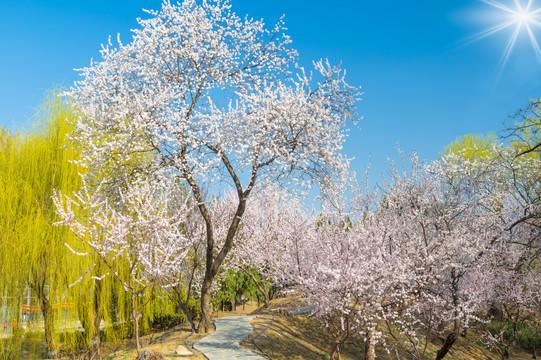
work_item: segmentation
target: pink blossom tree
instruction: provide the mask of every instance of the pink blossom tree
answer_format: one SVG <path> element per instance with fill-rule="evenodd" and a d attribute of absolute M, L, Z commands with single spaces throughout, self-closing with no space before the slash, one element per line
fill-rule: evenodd
<path fill-rule="evenodd" d="M 480 264 L 484 254 L 489 250 L 505 243 L 507 226 L 501 220 L 503 212 L 497 205 L 503 203 L 505 193 L 496 189 L 481 192 L 474 176 L 454 177 L 453 187 L 445 181 L 447 174 L 437 163 L 427 167 L 413 155 L 410 168 L 401 171 L 393 166 L 390 175 L 377 192 L 366 194 L 345 205 L 334 217 L 329 211 L 309 226 L 295 244 L 288 242 L 288 266 L 284 270 L 297 291 L 316 307 L 314 314 L 322 318 L 333 331 L 336 343 L 332 353 L 336 352 L 351 333 L 358 333 L 366 338 L 366 354 L 369 359 L 375 358 L 375 344 L 381 341 L 417 359 L 425 358 L 429 335 L 445 331 L 449 323 L 455 323 L 454 329 L 460 329 L 476 316 L 485 304 L 480 300 L 468 295 L 462 280 L 463 276 Z M 342 194 L 338 193 L 333 198 L 339 198 Z"/>
<path fill-rule="evenodd" d="M 443 359 L 461 332 L 475 324 L 488 305 L 496 300 L 487 297 L 492 291 L 472 292 L 471 279 L 476 270 L 495 267 L 490 254 L 506 252 L 517 254 L 516 272 L 520 265 L 536 259 L 532 250 L 532 242 L 522 229 L 515 228 L 518 215 L 528 199 L 519 192 L 526 190 L 530 163 L 510 170 L 509 161 L 513 156 L 509 150 L 496 145 L 492 153 L 498 155 L 477 158 L 449 155 L 425 168 L 419 167 L 417 161 L 413 160 L 411 173 L 393 171 L 390 180 L 382 189 L 383 197 L 379 201 L 384 232 L 397 247 L 396 260 L 410 264 L 415 270 L 409 279 L 415 279 L 419 286 L 411 288 L 420 296 L 407 298 L 407 302 L 391 300 L 389 304 L 398 304 L 387 308 L 383 315 L 387 330 L 384 334 L 388 341 L 413 358 L 422 359 L 426 357 L 426 346 L 431 335 L 447 333 L 446 340 L 437 353 L 436 359 Z M 503 271 L 500 265 L 494 270 Z"/>
<path fill-rule="evenodd" d="M 424 226 L 414 231 L 436 243 L 441 243 L 443 251 L 436 257 L 432 272 L 432 279 L 424 287 L 422 298 L 407 311 L 403 313 L 403 318 L 414 319 L 409 323 L 401 322 L 403 328 L 412 329 L 414 333 L 420 334 L 424 332 L 423 341 L 419 341 L 419 336 L 394 336 L 395 340 L 404 339 L 406 344 L 401 346 L 403 351 L 410 352 L 412 357 L 419 359 L 424 358 L 429 336 L 437 332 L 441 335 L 447 334 L 445 342 L 438 351 L 436 358 L 441 359 L 446 355 L 462 331 L 469 326 L 471 321 L 476 319 L 483 304 L 470 295 L 464 287 L 464 277 L 482 263 L 484 254 L 493 247 L 500 246 L 505 243 L 507 236 L 502 216 L 501 206 L 495 206 L 507 202 L 505 188 L 500 186 L 492 186 L 494 173 L 490 169 L 491 159 L 473 159 L 451 155 L 433 163 L 425 170 L 427 181 L 431 183 L 432 211 L 424 209 L 429 226 L 428 232 Z M 388 326 L 389 330 L 394 329 L 400 330 L 400 326 Z M 429 199 L 427 195 L 419 191 L 420 196 Z M 407 334 L 409 330 L 402 332 Z"/>
<path fill-rule="evenodd" d="M 466 251 L 454 260 L 452 271 L 447 273 L 438 287 L 434 289 L 443 299 L 450 311 L 454 311 L 454 323 L 436 359 L 442 359 L 454 342 L 463 328 L 468 328 L 469 319 L 475 319 L 480 313 L 480 307 L 486 306 L 486 299 L 476 297 L 467 285 L 469 273 L 483 267 L 492 266 L 486 259 L 489 254 L 495 251 L 510 251 L 514 253 L 520 253 L 518 265 L 528 263 L 539 256 L 539 228 L 534 225 L 536 220 L 531 211 L 535 212 L 537 172 L 539 160 L 531 158 L 517 158 L 518 151 L 513 148 L 507 148 L 500 144 L 494 143 L 482 152 L 477 149 L 464 148 L 460 151 L 448 154 L 432 165 L 433 170 L 438 173 L 446 188 L 447 196 L 459 199 L 470 204 L 469 210 L 455 219 L 467 230 L 464 239 L 471 235 L 476 238 L 465 243 Z M 490 234 L 488 238 L 483 234 Z"/>
<path fill-rule="evenodd" d="M 190 190 L 198 206 L 206 228 L 205 274 L 200 293 L 203 316 L 198 330 L 206 333 L 209 329 L 211 312 L 211 287 L 218 271 L 232 248 L 247 201 L 256 185 L 275 181 L 286 183 L 293 178 L 300 186 L 307 187 L 312 181 L 329 182 L 333 174 L 347 169 L 346 161 L 340 153 L 345 136 L 346 123 L 357 118 L 355 104 L 360 92 L 347 84 L 340 69 L 322 61 L 315 63 L 315 78 L 300 69 L 292 77 L 289 68 L 299 67 L 295 61 L 296 51 L 289 47 L 291 40 L 283 33 L 284 27 L 281 20 L 270 30 L 266 29 L 263 22 L 240 18 L 231 11 L 228 0 L 202 1 L 186 0 L 176 5 L 165 0 L 160 11 L 149 11 L 151 18 L 139 21 L 141 28 L 134 30 L 132 42 L 114 48 L 110 45 L 103 48 L 101 61 L 81 70 L 82 79 L 69 93 L 76 101 L 83 115 L 76 122 L 72 140 L 83 148 L 83 164 L 92 170 L 109 164 L 112 168 L 128 166 L 123 159 L 135 153 L 151 152 L 156 155 L 154 163 L 135 171 L 153 172 L 155 178 L 169 177 L 181 180 Z M 217 247 L 216 224 L 210 215 L 209 204 L 212 199 L 204 197 L 203 190 L 220 188 L 223 194 L 231 187 L 237 199 L 236 210 L 228 220 L 227 233 L 222 246 Z"/>
<path fill-rule="evenodd" d="M 519 325 L 528 319 L 537 316 L 538 312 L 541 307 L 541 274 L 537 264 L 517 271 L 516 266 L 518 254 L 506 253 L 496 253 L 493 257 L 492 266 L 484 266 L 470 276 L 470 291 L 478 296 L 486 299 L 486 310 L 492 307 L 496 307 L 499 314 L 496 319 L 500 327 L 492 328 L 485 326 L 484 341 L 489 347 L 496 351 L 502 360 L 509 359 L 519 338 Z M 489 317 L 488 322 L 494 320 Z"/>

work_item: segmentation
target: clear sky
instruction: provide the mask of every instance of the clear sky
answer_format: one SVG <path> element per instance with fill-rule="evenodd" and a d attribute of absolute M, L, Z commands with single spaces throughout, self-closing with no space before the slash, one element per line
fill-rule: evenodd
<path fill-rule="evenodd" d="M 457 137 L 469 133 L 500 133 L 507 116 L 526 105 L 529 100 L 541 96 L 541 65 L 524 30 L 520 33 L 506 66 L 501 70 L 500 61 L 513 31 L 511 27 L 474 43 L 464 46 L 467 38 L 502 22 L 502 12 L 480 0 L 391 0 L 387 1 L 365 0 L 274 0 L 270 1 L 232 0 L 233 10 L 238 14 L 264 19 L 270 26 L 283 14 L 294 46 L 299 52 L 301 65 L 308 67 L 313 59 L 328 58 L 333 62 L 341 62 L 347 73 L 350 84 L 361 86 L 364 93 L 358 112 L 365 117 L 359 125 L 360 129 L 352 128 L 345 150 L 348 156 L 357 158 L 351 164 L 361 173 L 370 155 L 374 176 L 384 171 L 387 157 L 394 156 L 396 142 L 407 153 L 417 150 L 422 158 L 435 159 L 443 147 Z M 63 0 L 0 0 L 0 125 L 14 130 L 24 128 L 42 99 L 45 91 L 56 86 L 69 87 L 78 77 L 73 69 L 88 66 L 91 58 L 99 59 L 100 44 L 119 33 L 124 42 L 129 41 L 131 28 L 137 27 L 136 18 L 148 16 L 141 9 L 159 9 L 161 0 L 140 1 L 96 0 L 89 1 Z M 532 33 L 541 38 L 541 28 L 532 25 Z M 513 6 L 513 0 L 499 0 L 504 5 Z M 541 0 L 531 3 L 532 8 L 541 7 Z"/>

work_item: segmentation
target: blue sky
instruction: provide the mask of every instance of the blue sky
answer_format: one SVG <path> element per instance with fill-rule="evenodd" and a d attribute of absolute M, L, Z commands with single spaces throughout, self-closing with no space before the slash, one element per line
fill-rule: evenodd
<path fill-rule="evenodd" d="M 313 59 L 328 58 L 333 62 L 342 62 L 351 84 L 361 86 L 364 93 L 358 112 L 365 117 L 359 124 L 360 130 L 352 127 L 345 151 L 353 160 L 352 167 L 362 173 L 371 155 L 373 175 L 379 176 L 387 167 L 386 158 L 396 154 L 395 146 L 398 141 L 406 154 L 416 149 L 422 158 L 435 159 L 443 147 L 457 137 L 469 133 L 500 133 L 507 116 L 526 105 L 529 99 L 541 96 L 541 66 L 524 32 L 520 36 L 506 66 L 499 76 L 499 62 L 512 31 L 508 30 L 463 47 L 465 38 L 497 24 L 502 19 L 498 11 L 479 0 L 422 0 L 410 1 L 338 0 L 332 1 L 276 0 L 270 1 L 232 0 L 233 10 L 238 14 L 264 19 L 270 26 L 283 14 L 294 46 L 299 50 L 301 64 L 308 67 Z M 2 1 L 0 5 L 0 125 L 16 130 L 27 126 L 45 91 L 56 86 L 69 87 L 78 77 L 73 69 L 89 65 L 90 58 L 98 59 L 100 46 L 111 35 L 119 33 L 125 42 L 130 38 L 130 29 L 137 26 L 136 18 L 148 16 L 140 9 L 158 9 L 161 1 L 76 1 Z M 533 8 L 541 7 L 541 0 L 533 1 Z M 533 28 L 534 32 L 541 37 L 541 29 Z M 512 4 L 512 0 L 499 0 L 505 4 Z"/>

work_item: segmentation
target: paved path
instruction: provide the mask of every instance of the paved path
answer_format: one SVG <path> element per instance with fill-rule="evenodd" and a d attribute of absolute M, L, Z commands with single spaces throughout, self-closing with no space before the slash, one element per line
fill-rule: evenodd
<path fill-rule="evenodd" d="M 289 312 L 293 315 L 302 315 L 308 313 L 309 313 L 315 310 L 315 306 L 306 306 L 308 307 L 299 308 L 301 309 L 292 310 Z"/>
<path fill-rule="evenodd" d="M 210 360 L 229 360 L 238 359 L 261 360 L 265 360 L 264 358 L 240 346 L 239 342 L 253 332 L 252 326 L 248 321 L 255 316 L 232 316 L 215 320 L 216 331 L 212 334 L 198 341 L 193 346 L 200 351 Z"/>

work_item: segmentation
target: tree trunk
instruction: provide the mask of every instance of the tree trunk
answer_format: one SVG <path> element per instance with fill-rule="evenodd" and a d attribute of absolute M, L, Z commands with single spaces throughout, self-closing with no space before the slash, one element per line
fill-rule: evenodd
<path fill-rule="evenodd" d="M 246 201 L 255 183 L 256 176 L 253 175 L 247 190 L 243 193 L 239 194 L 239 203 L 236 211 L 228 230 L 224 245 L 214 259 L 214 237 L 211 217 L 201 197 L 199 189 L 194 181 L 188 177 L 186 180 L 188 181 L 196 198 L 200 203 L 199 207 L 201 215 L 205 218 L 207 238 L 207 244 L 205 266 L 206 264 L 205 277 L 202 285 L 201 296 L 201 307 L 202 315 L 198 330 L 198 333 L 208 333 L 210 329 L 212 312 L 211 296 L 210 291 L 213 281 L 219 269 L 233 245 L 234 238 L 239 226 L 240 220 L 246 208 Z M 226 157 L 222 153 L 222 158 L 226 166 L 230 166 Z M 238 179 L 234 173 L 233 175 L 239 186 Z"/>
<path fill-rule="evenodd" d="M 45 339 L 47 347 L 48 354 L 47 354 L 49 358 L 56 358 L 58 354 L 57 353 L 57 346 L 55 342 L 54 333 L 55 333 L 54 326 L 54 317 L 53 310 L 50 304 L 43 291 L 40 291 L 40 306 L 44 321 L 44 327 Z"/>
<path fill-rule="evenodd" d="M 99 315 L 95 315 L 94 322 L 94 332 L 91 341 L 91 346 L 92 358 L 100 359 L 100 326 L 101 320 L 99 317 Z"/>
<path fill-rule="evenodd" d="M 449 334 L 441 348 L 437 351 L 436 360 L 440 360 L 444 358 L 448 353 L 453 345 L 457 340 L 460 333 L 461 325 L 461 320 L 459 310 L 460 301 L 458 297 L 458 286 L 459 276 L 458 278 L 453 270 L 452 277 L 453 275 L 453 281 L 452 285 L 453 289 L 453 303 L 455 310 L 455 316 L 452 333 Z"/>
<path fill-rule="evenodd" d="M 58 354 L 57 351 L 57 346 L 55 341 L 54 316 L 53 310 L 45 292 L 45 282 L 37 280 L 35 283 L 29 283 L 30 288 L 31 288 L 35 291 L 39 301 L 40 307 L 44 322 L 44 332 L 47 349 L 48 354 L 46 355 L 50 358 L 56 358 Z"/>
<path fill-rule="evenodd" d="M 134 319 L 134 327 L 135 325 L 134 333 L 136 342 L 136 346 L 138 357 L 141 355 L 141 349 L 139 339 L 139 322 L 138 315 L 136 307 L 137 306 L 136 301 L 136 295 L 135 291 L 131 288 L 132 311 L 132 315 Z"/>
<path fill-rule="evenodd" d="M 375 360 L 375 343 L 370 333 L 367 337 L 367 339 L 365 345 L 365 360 Z"/>
<path fill-rule="evenodd" d="M 454 331 L 448 335 L 444 343 L 437 353 L 436 360 L 440 360 L 444 358 L 447 353 L 448 353 L 452 346 L 455 342 L 457 340 L 458 334 L 458 333 Z"/>
<path fill-rule="evenodd" d="M 260 283 L 259 283 L 254 275 L 243 266 L 240 266 L 240 269 L 248 275 L 252 280 L 255 284 L 259 291 L 264 297 L 264 306 L 265 308 L 269 308 L 270 304 L 269 294 L 267 290 L 267 288 L 265 284 L 265 280 L 263 277 L 261 285 Z"/>
<path fill-rule="evenodd" d="M 504 333 L 502 331 L 500 337 L 500 341 L 503 346 L 503 350 L 501 354 L 501 356 L 502 360 L 509 360 L 513 350 L 519 338 L 518 323 L 518 317 L 517 315 L 517 319 L 514 319 L 513 324 L 513 337 L 511 341 L 507 343 L 505 343 Z"/>
<path fill-rule="evenodd" d="M 270 306 L 270 302 L 269 297 L 267 292 L 265 292 L 267 291 L 263 292 L 264 298 L 264 308 L 269 308 Z"/>
<path fill-rule="evenodd" d="M 437 351 L 436 360 L 440 360 L 444 358 L 448 353 L 458 338 L 460 331 L 461 325 L 461 321 L 458 317 L 458 314 L 456 314 L 457 318 L 455 318 L 453 329 L 453 330 L 447 337 L 444 343 L 441 348 Z"/>
<path fill-rule="evenodd" d="M 205 278 L 203 282 L 201 294 L 201 309 L 202 313 L 201 318 L 197 331 L 199 333 L 206 333 L 210 332 L 212 311 L 211 296 L 210 289 L 212 284 L 213 278 L 210 274 L 206 274 Z"/>
<path fill-rule="evenodd" d="M 339 344 L 335 342 L 332 347 L 329 359 L 331 360 L 335 360 L 334 359 L 335 354 L 338 354 L 338 359 L 340 359 L 340 352 L 339 354 L 338 348 Z"/>
<path fill-rule="evenodd" d="M 94 291 L 93 306 L 94 310 L 93 329 L 93 333 L 91 341 L 91 346 L 92 356 L 99 360 L 100 356 L 100 328 L 101 320 L 100 301 L 101 295 L 102 285 L 100 281 L 94 281 Z"/>
<path fill-rule="evenodd" d="M 187 298 L 186 302 L 180 301 L 179 300 L 179 304 L 184 313 L 187 317 L 193 331 L 196 331 L 196 328 L 194 323 L 193 318 L 189 310 L 187 305 L 189 298 Z"/>

